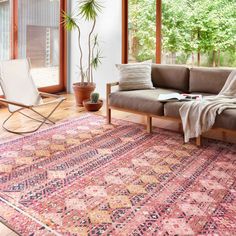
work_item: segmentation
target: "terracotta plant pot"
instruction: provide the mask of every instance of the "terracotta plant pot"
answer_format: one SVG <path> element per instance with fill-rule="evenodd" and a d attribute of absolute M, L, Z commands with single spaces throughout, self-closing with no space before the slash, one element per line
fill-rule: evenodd
<path fill-rule="evenodd" d="M 102 107 L 103 103 L 103 102 L 102 100 L 98 100 L 98 101 L 97 103 L 93 103 L 89 100 L 84 100 L 83 103 L 84 106 L 87 111 L 97 111 Z"/>
<path fill-rule="evenodd" d="M 73 88 L 75 96 L 76 101 L 76 105 L 82 107 L 83 105 L 83 101 L 89 99 L 91 94 L 95 89 L 96 88 L 96 84 L 94 83 L 74 83 L 73 86 Z"/>

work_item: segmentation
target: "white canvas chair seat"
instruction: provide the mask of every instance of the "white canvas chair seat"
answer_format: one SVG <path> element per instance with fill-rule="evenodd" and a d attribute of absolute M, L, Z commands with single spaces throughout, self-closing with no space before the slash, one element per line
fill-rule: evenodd
<path fill-rule="evenodd" d="M 15 60 L 1 61 L 0 64 L 0 85 L 4 93 L 5 99 L 0 99 L 0 102 L 6 103 L 10 112 L 12 113 L 3 124 L 3 128 L 10 132 L 15 133 L 26 133 L 33 132 L 39 129 L 43 124 L 48 122 L 55 123 L 48 119 L 56 109 L 65 99 L 65 98 L 57 95 L 45 93 L 40 93 L 35 85 L 30 73 L 30 64 L 29 60 L 25 59 L 19 59 Z M 41 122 L 38 128 L 32 131 L 20 132 L 16 132 L 9 129 L 5 127 L 5 124 L 11 117 L 16 111 L 34 120 Z M 49 115 L 45 117 L 45 116 L 38 112 L 33 109 L 43 105 L 53 104 L 51 103 L 55 103 L 55 106 L 52 110 Z M 38 115 L 42 117 L 42 121 L 24 114 L 22 111 L 24 109 L 30 109 Z M 43 102 L 43 97 L 54 98 L 54 100 L 52 101 Z"/>

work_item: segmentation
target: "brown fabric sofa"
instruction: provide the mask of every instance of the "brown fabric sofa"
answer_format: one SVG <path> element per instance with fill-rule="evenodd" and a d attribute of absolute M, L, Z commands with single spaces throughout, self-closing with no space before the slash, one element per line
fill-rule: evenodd
<path fill-rule="evenodd" d="M 155 89 L 151 90 L 143 90 L 119 91 L 111 92 L 111 87 L 119 85 L 119 82 L 107 84 L 107 117 L 109 124 L 111 121 L 111 109 L 115 109 L 125 111 L 142 114 L 147 116 L 147 128 L 148 132 L 151 132 L 151 125 L 152 117 L 156 117 L 173 118 L 177 120 L 180 120 L 179 110 L 183 102 L 158 102 L 158 95 L 162 93 L 168 93 L 177 92 L 182 93 L 201 94 L 204 96 L 214 95 L 218 94 L 224 85 L 227 78 L 231 71 L 232 70 L 209 68 L 193 68 L 189 69 L 188 67 L 171 65 L 165 65 L 153 64 L 152 69 L 152 81 Z M 222 114 L 217 116 L 214 127 L 230 130 L 236 130 L 236 109 L 227 109 Z M 200 138 L 196 141 L 200 142 Z"/>

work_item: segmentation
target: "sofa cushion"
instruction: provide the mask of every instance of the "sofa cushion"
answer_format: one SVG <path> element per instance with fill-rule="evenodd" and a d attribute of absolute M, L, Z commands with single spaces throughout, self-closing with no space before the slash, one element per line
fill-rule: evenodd
<path fill-rule="evenodd" d="M 152 67 L 152 80 L 154 87 L 158 87 L 171 89 L 175 89 L 180 90 L 184 92 L 188 92 L 189 86 L 189 68 L 183 66 L 173 65 L 169 65 L 153 64 Z"/>
<path fill-rule="evenodd" d="M 236 109 L 226 109 L 219 115 L 217 115 L 215 122 L 214 127 L 228 129 L 236 130 Z M 167 116 L 171 117 L 180 118 L 179 111 L 180 107 L 182 106 L 183 102 L 168 102 L 164 104 L 164 115 Z"/>
<path fill-rule="evenodd" d="M 164 110 L 163 103 L 159 102 L 158 99 L 159 94 L 167 93 L 180 92 L 176 90 L 162 89 L 157 88 L 159 89 L 148 90 L 144 90 L 122 91 L 118 91 L 110 94 L 109 99 L 109 104 L 112 106 L 131 110 L 156 115 L 162 116 L 164 114 Z"/>
<path fill-rule="evenodd" d="M 224 85 L 228 77 L 232 70 L 221 69 L 207 68 L 191 68 L 190 71 L 190 75 L 189 88 L 190 92 L 201 92 L 208 93 L 217 94 L 220 92 Z"/>
<path fill-rule="evenodd" d="M 181 106 L 182 106 L 184 102 L 167 102 L 165 103 L 164 104 L 164 115 L 169 117 L 180 118 L 179 110 Z"/>
<path fill-rule="evenodd" d="M 221 114 L 217 116 L 215 122 L 214 127 L 223 128 L 227 129 L 236 130 L 236 109 L 225 109 Z"/>

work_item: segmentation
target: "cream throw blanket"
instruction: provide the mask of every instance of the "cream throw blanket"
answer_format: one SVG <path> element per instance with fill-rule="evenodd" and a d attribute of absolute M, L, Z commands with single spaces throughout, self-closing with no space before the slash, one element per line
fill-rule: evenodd
<path fill-rule="evenodd" d="M 217 114 L 221 114 L 225 109 L 232 108 L 236 109 L 236 69 L 230 73 L 230 74 L 226 81 L 224 86 L 218 95 L 214 96 L 210 96 L 205 98 L 200 101 L 195 101 L 185 102 L 181 107 L 179 112 L 181 117 L 184 132 L 185 142 L 188 142 L 190 138 L 199 137 L 203 133 L 211 129 L 215 122 Z"/>

